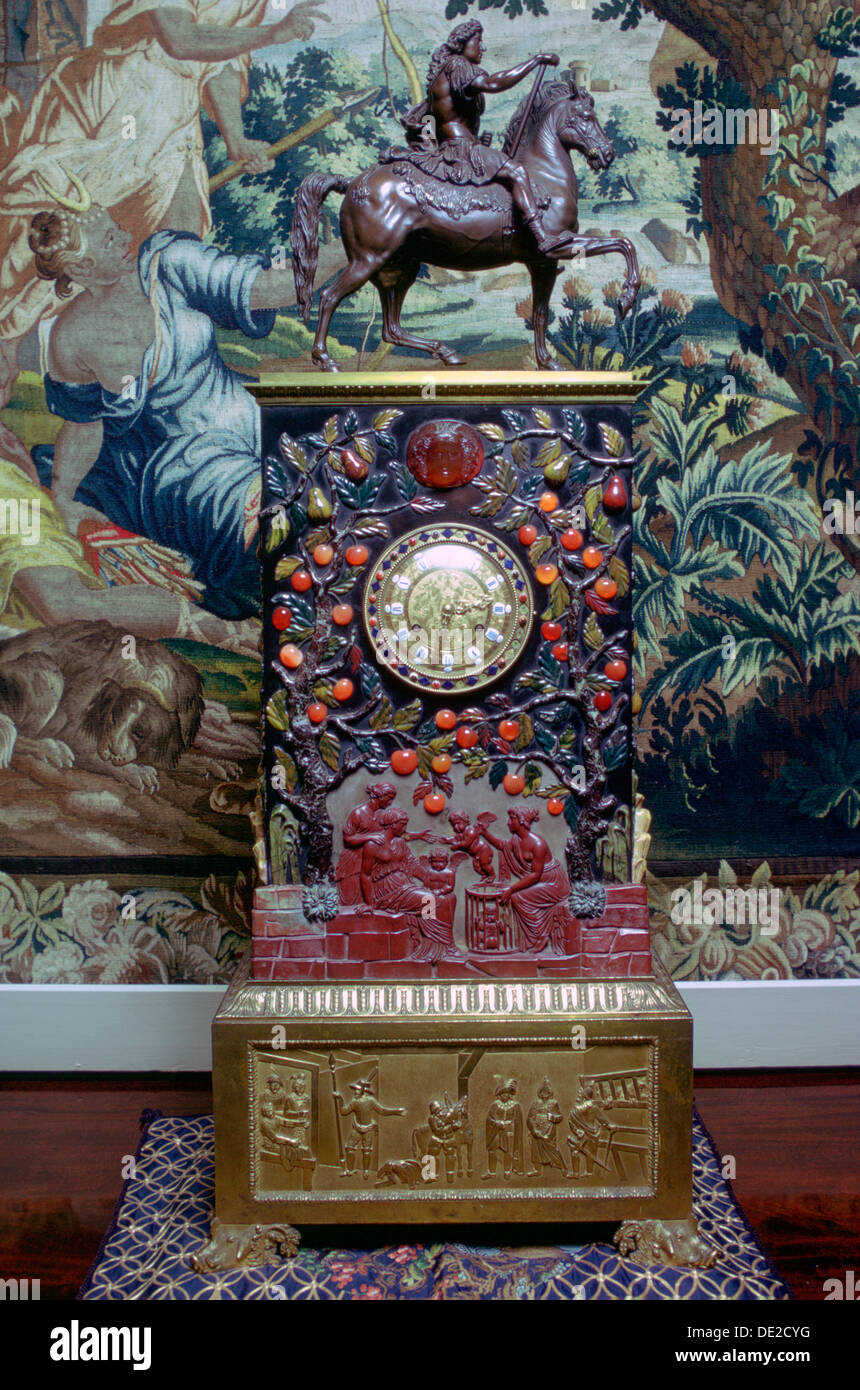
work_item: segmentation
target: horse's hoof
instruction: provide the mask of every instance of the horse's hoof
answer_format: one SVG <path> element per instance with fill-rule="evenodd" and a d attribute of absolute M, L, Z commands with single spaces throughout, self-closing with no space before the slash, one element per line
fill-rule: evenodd
<path fill-rule="evenodd" d="M 620 319 L 624 319 L 634 304 L 638 293 L 638 287 L 624 291 L 618 302 L 618 310 Z"/>
<path fill-rule="evenodd" d="M 326 352 L 316 351 L 312 351 L 311 356 L 312 362 L 323 370 L 329 372 L 337 372 L 340 370 L 334 359 Z"/>
<path fill-rule="evenodd" d="M 548 357 L 543 361 L 538 362 L 539 369 L 543 371 L 558 371 L 563 370 L 561 366 L 553 357 Z"/>
<path fill-rule="evenodd" d="M 441 348 L 436 356 L 447 366 L 455 366 L 464 365 L 466 360 L 457 354 L 456 350 L 445 348 Z"/>

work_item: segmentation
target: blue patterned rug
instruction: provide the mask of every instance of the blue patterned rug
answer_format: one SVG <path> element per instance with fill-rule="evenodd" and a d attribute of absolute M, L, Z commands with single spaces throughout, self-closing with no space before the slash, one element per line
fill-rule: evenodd
<path fill-rule="evenodd" d="M 622 1256 L 608 1243 L 510 1248 L 458 1244 L 391 1244 L 374 1250 L 301 1248 L 296 1259 L 258 1269 L 199 1275 L 189 1267 L 189 1257 L 207 1242 L 214 1197 L 213 1117 L 168 1118 L 148 1112 L 141 1118 L 144 1131 L 137 1155 L 135 1176 L 126 1183 L 109 1229 L 78 1297 L 90 1300 L 428 1300 L 784 1300 L 792 1297 L 747 1223 L 721 1171 L 717 1151 L 698 1115 L 694 1115 L 694 1206 L 701 1234 L 719 1244 L 724 1252 L 718 1264 L 708 1270 L 676 1270 L 661 1266 L 649 1268 Z"/>

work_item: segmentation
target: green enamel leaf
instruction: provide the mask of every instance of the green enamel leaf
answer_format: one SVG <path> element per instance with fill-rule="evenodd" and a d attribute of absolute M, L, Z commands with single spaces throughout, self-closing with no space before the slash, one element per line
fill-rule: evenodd
<path fill-rule="evenodd" d="M 281 770 L 281 782 L 285 791 L 293 791 L 298 783 L 298 770 L 291 756 L 284 749 L 276 748 L 275 753 L 276 762 Z"/>
<path fill-rule="evenodd" d="M 569 607 L 570 599 L 570 593 L 563 581 L 559 578 L 550 586 L 549 603 L 542 616 L 545 621 L 560 617 Z"/>
<path fill-rule="evenodd" d="M 286 703 L 286 690 L 278 690 L 268 701 L 266 707 L 266 719 L 268 724 L 279 732 L 284 732 L 289 724 Z"/>
<path fill-rule="evenodd" d="M 604 635 L 594 613 L 590 612 L 583 630 L 583 639 L 587 647 L 591 650 L 597 650 L 601 645 L 604 639 Z"/>
<path fill-rule="evenodd" d="M 559 459 L 562 453 L 562 445 L 560 439 L 556 438 L 555 439 L 547 441 L 542 445 L 533 461 L 533 467 L 544 469 Z"/>
<path fill-rule="evenodd" d="M 618 590 L 618 597 L 624 598 L 630 589 L 630 572 L 625 564 L 617 554 L 611 557 L 608 569 L 610 577 L 616 582 Z"/>
<path fill-rule="evenodd" d="M 532 763 L 527 763 L 522 771 L 526 783 L 523 795 L 527 796 L 536 793 L 540 786 L 542 778 L 542 770 L 539 765 Z"/>
<path fill-rule="evenodd" d="M 382 730 L 390 727 L 393 711 L 392 704 L 388 698 L 384 697 L 380 704 L 369 720 L 370 727 L 376 731 Z"/>
<path fill-rule="evenodd" d="M 326 729 L 320 738 L 318 747 L 321 757 L 328 767 L 335 771 L 339 769 L 340 740 L 331 730 Z"/>
<path fill-rule="evenodd" d="M 278 560 L 275 568 L 274 577 L 276 582 L 286 579 L 299 567 L 301 562 L 299 558 L 294 556 L 289 556 Z"/>
<path fill-rule="evenodd" d="M 403 732 L 411 731 L 418 723 L 421 717 L 422 707 L 420 699 L 416 699 L 409 704 L 399 709 L 394 713 L 393 726 L 396 730 Z"/>

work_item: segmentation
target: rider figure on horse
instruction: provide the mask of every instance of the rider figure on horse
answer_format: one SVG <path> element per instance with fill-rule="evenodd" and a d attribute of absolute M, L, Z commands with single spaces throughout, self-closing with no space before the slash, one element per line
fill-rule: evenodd
<path fill-rule="evenodd" d="M 509 90 L 540 65 L 557 66 L 560 61 L 557 54 L 541 54 L 508 70 L 489 74 L 478 65 L 484 52 L 482 24 L 475 19 L 457 25 L 431 56 L 427 81 L 427 97 L 401 120 L 407 134 L 410 162 L 422 172 L 454 185 L 479 187 L 496 181 L 510 190 L 516 207 L 533 234 L 538 251 L 547 256 L 559 256 L 570 252 L 571 238 L 569 232 L 553 238 L 545 232 L 533 187 L 527 171 L 511 156 L 490 147 L 489 138 L 479 136 L 480 119 L 485 109 L 485 95 Z M 435 123 L 435 143 L 425 140 L 424 124 L 430 116 Z M 402 158 L 404 152 L 391 150 L 385 161 L 393 157 Z"/>

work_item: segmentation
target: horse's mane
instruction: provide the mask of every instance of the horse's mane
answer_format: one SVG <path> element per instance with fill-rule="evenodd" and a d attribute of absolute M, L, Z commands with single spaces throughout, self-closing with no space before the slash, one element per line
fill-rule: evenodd
<path fill-rule="evenodd" d="M 573 83 L 563 80 L 556 80 L 541 87 L 529 118 L 526 134 L 543 118 L 549 108 L 560 100 L 574 98 L 583 94 Z M 503 153 L 509 153 L 518 129 L 529 98 L 528 93 L 518 105 L 508 125 L 502 147 Z"/>

